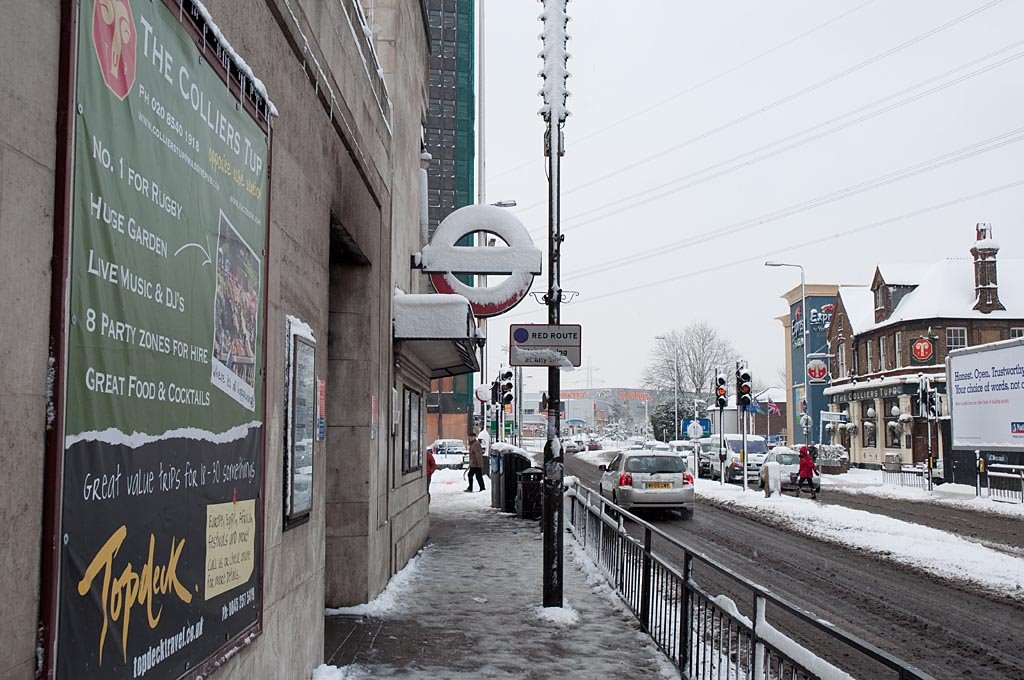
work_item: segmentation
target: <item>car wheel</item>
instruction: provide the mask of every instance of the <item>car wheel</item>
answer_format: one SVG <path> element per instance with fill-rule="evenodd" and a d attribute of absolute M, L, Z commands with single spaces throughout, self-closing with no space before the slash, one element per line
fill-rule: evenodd
<path fill-rule="evenodd" d="M 679 510 L 683 520 L 692 520 L 694 512 L 692 508 L 683 508 Z"/>

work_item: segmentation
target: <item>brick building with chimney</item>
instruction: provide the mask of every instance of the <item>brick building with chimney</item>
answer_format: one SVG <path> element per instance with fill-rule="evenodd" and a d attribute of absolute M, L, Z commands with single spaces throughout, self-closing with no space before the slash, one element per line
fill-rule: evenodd
<path fill-rule="evenodd" d="M 852 464 L 867 467 L 879 467 L 887 454 L 898 454 L 904 463 L 925 461 L 927 454 L 927 423 L 919 414 L 917 393 L 920 373 L 929 376 L 940 393 L 941 413 L 948 413 L 945 404 L 945 359 L 950 350 L 1024 336 L 1024 259 L 997 259 L 999 248 L 989 224 L 978 224 L 969 257 L 952 257 L 931 263 L 878 264 L 868 286 L 840 286 L 833 318 L 827 333 L 831 360 L 831 386 L 825 391 L 831 411 L 846 415 L 845 422 L 827 424 L 829 438 L 850 450 Z M 932 433 L 933 452 L 943 451 L 946 441 L 942 426 L 936 426 Z"/>

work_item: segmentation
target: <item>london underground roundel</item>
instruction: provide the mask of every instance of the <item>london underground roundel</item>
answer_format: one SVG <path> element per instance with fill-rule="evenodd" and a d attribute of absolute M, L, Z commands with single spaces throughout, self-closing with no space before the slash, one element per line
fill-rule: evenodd
<path fill-rule="evenodd" d="M 493 317 L 511 309 L 523 299 L 530 289 L 534 276 L 541 273 L 542 253 L 534 244 L 526 229 L 519 220 L 505 209 L 487 205 L 471 205 L 454 211 L 440 223 L 431 241 L 419 254 L 419 266 L 428 276 L 437 293 L 456 293 L 468 299 L 475 317 Z M 464 237 L 479 231 L 495 234 L 507 244 L 507 248 L 465 246 L 455 245 Z M 508 275 L 507 279 L 494 286 L 474 287 L 459 281 L 457 275 Z"/>

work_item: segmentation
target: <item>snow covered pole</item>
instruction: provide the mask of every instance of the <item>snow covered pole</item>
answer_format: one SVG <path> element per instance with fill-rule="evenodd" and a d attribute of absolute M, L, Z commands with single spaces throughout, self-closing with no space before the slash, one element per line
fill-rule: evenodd
<path fill-rule="evenodd" d="M 541 58 L 543 62 L 541 95 L 543 103 L 540 113 L 546 123 L 545 152 L 548 159 L 549 199 L 549 235 L 548 290 L 545 297 L 548 308 L 548 322 L 552 325 L 560 324 L 560 252 L 562 237 L 560 230 L 560 157 L 564 153 L 561 128 L 568 114 L 565 105 L 568 94 L 565 86 L 567 77 L 567 0 L 542 0 L 543 12 L 540 18 L 543 24 Z M 543 518 L 543 606 L 548 607 L 561 607 L 563 603 L 563 513 L 562 493 L 564 468 L 559 439 L 560 429 L 560 368 L 548 367 L 547 441 L 544 450 Z"/>

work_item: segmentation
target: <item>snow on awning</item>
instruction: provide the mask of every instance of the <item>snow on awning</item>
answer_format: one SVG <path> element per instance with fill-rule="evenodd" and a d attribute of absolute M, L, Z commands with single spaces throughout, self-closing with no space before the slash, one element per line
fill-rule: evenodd
<path fill-rule="evenodd" d="M 477 329 L 468 300 L 461 295 L 447 294 L 408 294 L 396 289 L 394 299 L 394 340 L 401 343 L 429 368 L 432 378 L 443 377 L 475 372 L 480 369 L 475 353 L 478 336 Z"/>

